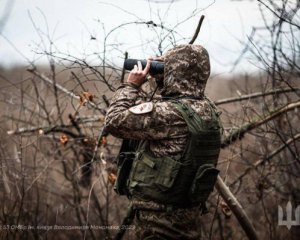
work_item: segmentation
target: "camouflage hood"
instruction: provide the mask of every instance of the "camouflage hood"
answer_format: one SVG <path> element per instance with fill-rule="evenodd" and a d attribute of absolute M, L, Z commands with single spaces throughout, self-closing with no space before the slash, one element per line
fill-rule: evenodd
<path fill-rule="evenodd" d="M 204 95 L 205 86 L 207 81 L 210 74 L 210 66 L 209 57 L 208 53 L 206 49 L 199 45 L 180 45 L 168 51 L 164 56 L 165 67 L 164 74 L 164 85 L 160 95 L 165 96 L 191 96 L 200 97 Z"/>

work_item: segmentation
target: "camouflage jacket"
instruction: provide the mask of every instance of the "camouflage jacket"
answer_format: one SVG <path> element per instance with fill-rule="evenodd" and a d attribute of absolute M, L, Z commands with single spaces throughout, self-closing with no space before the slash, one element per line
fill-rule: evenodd
<path fill-rule="evenodd" d="M 168 99 L 179 99 L 184 102 L 189 104 L 203 119 L 208 120 L 211 118 L 211 109 L 208 101 L 204 95 L 205 86 L 210 73 L 210 69 L 209 56 L 206 50 L 200 45 L 180 45 L 169 51 L 164 56 L 165 65 L 164 78 L 164 85 L 161 91 L 162 98 L 143 105 L 136 106 L 139 99 L 139 90 L 129 85 L 124 85 L 119 88 L 114 95 L 107 113 L 105 122 L 108 132 L 116 137 L 143 140 L 149 140 L 149 148 L 156 157 L 169 156 L 180 154 L 184 151 L 186 145 L 188 134 L 187 126 L 182 116 Z M 144 111 L 144 107 L 149 108 Z M 136 107 L 141 109 L 136 111 Z"/>

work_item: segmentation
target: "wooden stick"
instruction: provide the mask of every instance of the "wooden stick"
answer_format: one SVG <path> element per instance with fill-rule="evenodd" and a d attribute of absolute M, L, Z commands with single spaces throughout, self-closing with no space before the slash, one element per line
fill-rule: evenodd
<path fill-rule="evenodd" d="M 203 15 L 202 15 L 198 23 L 198 25 L 195 32 L 193 37 L 189 43 L 189 44 L 193 44 L 194 42 L 197 38 L 201 28 L 203 20 L 204 20 L 205 16 Z"/>
<path fill-rule="evenodd" d="M 237 200 L 230 190 L 223 181 L 221 177 L 219 175 L 215 186 L 217 190 L 223 199 L 234 214 L 243 229 L 250 240 L 257 240 L 258 238 L 255 229 L 243 208 Z"/>

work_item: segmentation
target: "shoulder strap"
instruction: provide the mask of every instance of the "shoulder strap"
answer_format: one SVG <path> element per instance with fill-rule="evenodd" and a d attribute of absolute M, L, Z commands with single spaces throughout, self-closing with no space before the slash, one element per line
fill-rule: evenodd
<path fill-rule="evenodd" d="M 172 101 L 172 102 L 175 107 L 182 115 L 184 119 L 187 124 L 190 131 L 196 132 L 200 131 L 203 125 L 203 121 L 199 115 L 192 109 L 190 105 L 183 103 L 179 101 Z"/>
<path fill-rule="evenodd" d="M 219 112 L 216 106 L 213 101 L 209 99 L 209 98 L 205 96 L 205 98 L 208 102 L 210 106 L 212 112 L 212 116 L 213 120 L 219 120 L 219 117 L 221 114 L 220 110 Z"/>
<path fill-rule="evenodd" d="M 220 120 L 220 116 L 222 112 L 218 110 L 214 102 L 207 97 L 205 95 L 205 98 L 208 102 L 211 108 L 212 114 L 212 119 L 215 121 L 217 121 L 219 126 L 221 130 L 221 134 L 224 134 L 224 129 L 222 125 Z"/>

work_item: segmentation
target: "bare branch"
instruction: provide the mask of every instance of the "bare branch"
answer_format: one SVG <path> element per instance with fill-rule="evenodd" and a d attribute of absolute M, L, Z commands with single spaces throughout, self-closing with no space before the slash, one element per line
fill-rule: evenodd
<path fill-rule="evenodd" d="M 80 100 L 80 96 L 75 95 L 74 93 L 68 90 L 62 86 L 54 82 L 43 74 L 39 72 L 35 69 L 30 69 L 26 70 L 38 77 L 42 80 L 49 84 L 53 85 L 55 84 L 56 88 L 70 97 L 75 99 Z M 90 101 L 88 101 L 88 104 L 95 109 L 99 110 L 104 116 L 106 113 L 106 111 L 104 109 L 100 108 L 94 103 Z"/>
<path fill-rule="evenodd" d="M 286 88 L 282 89 L 277 89 L 266 92 L 258 92 L 245 95 L 241 95 L 243 96 L 229 98 L 218 100 L 214 102 L 216 105 L 220 105 L 229 103 L 236 102 L 240 101 L 253 99 L 255 98 L 267 96 L 275 94 L 279 94 L 291 92 L 295 92 L 300 91 L 300 88 Z"/>
<path fill-rule="evenodd" d="M 238 129 L 231 132 L 222 142 L 221 146 L 224 148 L 235 142 L 235 141 L 244 137 L 245 133 L 246 133 L 258 127 L 263 124 L 264 124 L 273 119 L 287 112 L 300 107 L 300 101 L 297 102 L 289 104 L 272 112 L 272 113 L 264 117 L 257 120 L 253 120 L 252 122 L 245 124 Z"/>
<path fill-rule="evenodd" d="M 66 125 L 57 125 L 41 127 L 20 128 L 19 128 L 15 130 L 11 130 L 7 131 L 7 134 L 10 135 L 14 135 L 31 133 L 40 132 L 38 133 L 42 134 L 45 132 L 51 132 L 51 130 L 58 129 L 62 129 L 73 128 L 74 126 L 74 124 L 70 124 Z M 75 120 L 77 124 L 82 124 L 94 122 L 102 122 L 104 121 L 104 117 L 102 116 L 92 116 L 94 117 L 84 118 L 76 118 Z"/>

